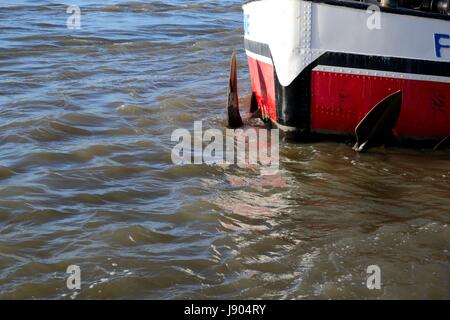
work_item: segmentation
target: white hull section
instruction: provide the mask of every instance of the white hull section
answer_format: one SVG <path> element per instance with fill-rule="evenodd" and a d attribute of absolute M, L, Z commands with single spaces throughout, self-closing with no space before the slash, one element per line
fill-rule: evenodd
<path fill-rule="evenodd" d="M 326 52 L 339 52 L 360 55 L 390 57 L 441 62 L 450 62 L 450 49 L 446 47 L 450 42 L 447 38 L 440 39 L 441 47 L 436 42 L 436 34 L 450 34 L 450 21 L 407 15 L 373 11 L 356 8 L 332 5 L 318 2 L 312 2 L 297 0 L 263 0 L 249 3 L 243 6 L 246 23 L 245 30 L 245 39 L 259 43 L 268 44 L 279 81 L 282 86 L 287 86 L 312 62 Z M 380 29 L 376 28 L 378 20 Z M 267 62 L 267 56 L 263 62 Z"/>

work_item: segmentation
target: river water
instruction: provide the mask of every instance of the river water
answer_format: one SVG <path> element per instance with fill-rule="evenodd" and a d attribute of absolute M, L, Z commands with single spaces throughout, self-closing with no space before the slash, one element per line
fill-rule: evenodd
<path fill-rule="evenodd" d="M 123 1 L 0 1 L 0 299 L 118 299 L 200 299 L 265 298 L 269 299 L 450 298 L 450 152 L 400 149 L 377 149 L 366 155 L 356 155 L 349 144 L 328 142 L 303 144 L 286 141 L 281 142 L 279 173 L 268 176 L 257 167 L 191 165 L 177 166 L 171 162 L 172 131 L 179 128 L 193 129 L 194 121 L 203 121 L 204 127 L 224 129 L 228 60 L 233 49 L 239 53 L 241 93 L 249 93 L 249 79 L 243 49 L 241 2 L 237 1 L 176 0 L 127 2 Z M 79 4 L 81 11 L 81 30 L 68 30 L 66 9 L 68 4 Z M 366 285 L 367 266 L 378 265 L 381 271 L 381 290 L 369 290 Z M 81 270 L 81 289 L 73 291 L 66 287 L 68 265 L 78 265 Z"/>

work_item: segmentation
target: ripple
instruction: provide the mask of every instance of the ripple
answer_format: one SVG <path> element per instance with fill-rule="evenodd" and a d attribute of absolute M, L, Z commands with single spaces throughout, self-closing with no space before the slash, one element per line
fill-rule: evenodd
<path fill-rule="evenodd" d="M 151 112 L 152 111 L 142 106 L 129 104 L 123 104 L 118 107 L 117 106 L 117 110 L 120 114 L 127 115 L 146 114 L 147 114 Z"/>
<path fill-rule="evenodd" d="M 250 93 L 251 89 L 243 44 L 242 1 L 175 1 L 117 1 L 110 3 L 83 1 L 81 30 L 66 30 L 66 16 L 64 4 L 37 4 L 27 1 L 0 5 L 1 42 L 0 64 L 0 298 L 9 299 L 305 299 L 448 298 L 449 243 L 448 218 L 450 177 L 449 152 L 399 149 L 378 149 L 366 155 L 356 155 L 349 144 L 282 142 L 279 173 L 270 175 L 256 167 L 192 165 L 176 166 L 171 162 L 171 131 L 182 128 L 192 131 L 193 121 L 203 120 L 205 128 L 225 129 L 226 90 L 231 49 L 237 49 L 240 62 L 240 93 Z M 389 277 L 383 284 L 383 293 L 369 292 L 364 283 L 366 267 L 378 263 Z M 66 267 L 73 264 L 82 268 L 83 290 L 72 292 L 66 288 Z"/>
<path fill-rule="evenodd" d="M 122 146 L 116 145 L 92 145 L 87 147 L 71 152 L 71 155 L 78 159 L 81 159 L 85 161 L 90 160 L 96 157 L 107 157 L 126 150 L 126 148 Z M 115 168 L 110 169 L 114 170 Z"/>
<path fill-rule="evenodd" d="M 147 244 L 170 243 L 177 240 L 178 237 L 169 234 L 158 232 L 154 230 L 149 229 L 139 225 L 134 225 L 136 226 L 131 226 L 114 230 L 115 231 L 107 231 L 100 234 L 100 237 L 105 240 L 110 241 L 116 244 L 127 246 L 143 245 Z"/>
<path fill-rule="evenodd" d="M 6 179 L 12 177 L 15 173 L 14 171 L 6 167 L 0 166 L 0 180 L 2 179 Z"/>
<path fill-rule="evenodd" d="M 10 220 L 9 223 L 16 224 L 23 222 L 34 224 L 38 224 L 60 219 L 66 216 L 67 214 L 56 210 L 50 209 L 41 209 L 39 210 L 34 210 L 24 213 L 20 214 L 16 214 L 13 219 Z"/>

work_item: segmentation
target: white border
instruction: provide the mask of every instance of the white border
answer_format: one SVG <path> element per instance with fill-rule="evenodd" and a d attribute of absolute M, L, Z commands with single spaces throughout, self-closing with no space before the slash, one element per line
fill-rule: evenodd
<path fill-rule="evenodd" d="M 273 63 L 272 59 L 264 56 L 259 55 L 250 51 L 246 50 L 246 54 L 247 56 L 264 63 L 268 64 L 273 65 Z"/>

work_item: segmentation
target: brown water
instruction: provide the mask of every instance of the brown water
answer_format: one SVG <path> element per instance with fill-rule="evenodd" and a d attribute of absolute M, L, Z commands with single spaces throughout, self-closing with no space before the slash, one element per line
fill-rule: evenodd
<path fill-rule="evenodd" d="M 281 168 L 276 176 L 264 176 L 258 168 L 203 166 L 174 166 L 171 161 L 171 132 L 178 128 L 192 129 L 194 120 L 203 120 L 206 127 L 224 128 L 224 110 L 229 57 L 232 49 L 239 49 L 242 92 L 249 92 L 248 75 L 244 60 L 240 1 L 177 0 L 136 2 L 110 1 L 78 1 L 82 12 L 82 30 L 66 29 L 66 6 L 56 1 L 1 1 L 0 6 L 0 299 L 31 298 L 129 298 L 133 299 L 210 298 L 267 298 L 271 299 L 330 298 L 450 298 L 450 153 L 393 149 L 373 150 L 369 155 L 356 155 L 348 144 L 329 143 L 301 144 L 283 142 L 281 148 Z M 82 289 L 74 292 L 66 288 L 66 267 L 77 264 L 82 270 Z M 371 291 L 366 288 L 366 267 L 377 264 L 382 270 L 382 289 Z"/>

